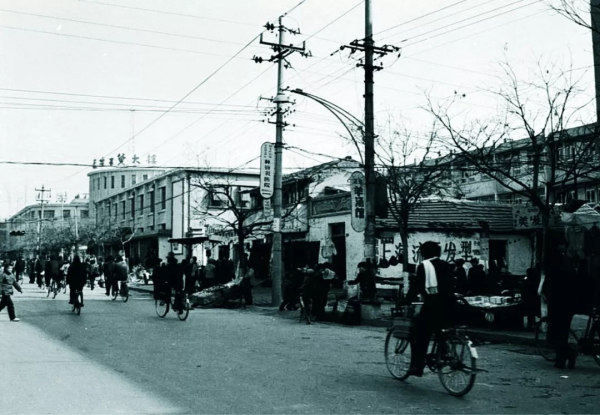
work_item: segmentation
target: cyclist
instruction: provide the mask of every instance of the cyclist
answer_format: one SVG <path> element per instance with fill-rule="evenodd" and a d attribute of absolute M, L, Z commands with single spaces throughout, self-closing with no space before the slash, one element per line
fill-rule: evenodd
<path fill-rule="evenodd" d="M 402 304 L 406 305 L 416 300 L 417 296 L 421 295 L 423 299 L 423 305 L 419 314 L 415 320 L 415 324 L 411 333 L 411 348 L 412 352 L 411 363 L 408 374 L 414 376 L 421 377 L 424 369 L 428 345 L 432 334 L 451 324 L 455 304 L 454 287 L 452 268 L 447 262 L 440 259 L 441 247 L 437 242 L 427 241 L 421 245 L 421 253 L 424 259 L 416 271 L 416 277 L 410 286 L 406 297 Z"/>
<path fill-rule="evenodd" d="M 167 278 L 169 288 L 166 293 L 169 293 L 171 289 L 175 290 L 174 309 L 181 313 L 183 312 L 181 305 L 183 296 L 183 291 L 185 286 L 184 281 L 184 277 L 181 265 L 180 267 L 177 260 L 174 256 L 174 252 L 169 252 L 167 259 L 167 265 L 165 271 Z M 168 299 L 170 299 L 170 293 L 168 295 Z"/>
<path fill-rule="evenodd" d="M 128 269 L 127 265 L 123 256 L 118 256 L 114 265 L 114 270 L 112 275 L 113 293 L 119 291 L 119 281 L 127 281 L 128 275 Z"/>
<path fill-rule="evenodd" d="M 74 256 L 73 262 L 68 269 L 67 276 L 67 282 L 69 286 L 70 290 L 70 297 L 69 304 L 73 304 L 76 300 L 77 291 L 82 291 L 86 283 L 87 276 L 86 267 L 84 263 L 82 263 L 80 257 L 77 255 Z M 83 297 L 82 295 L 81 307 L 84 307 L 83 301 Z"/>

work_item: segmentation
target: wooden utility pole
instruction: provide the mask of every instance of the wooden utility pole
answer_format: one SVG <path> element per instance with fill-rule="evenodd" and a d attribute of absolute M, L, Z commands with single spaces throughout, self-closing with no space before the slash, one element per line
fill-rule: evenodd
<path fill-rule="evenodd" d="M 600 124 L 600 0 L 590 0 L 590 11 L 592 32 L 594 71 L 595 81 L 596 107 L 597 117 L 596 122 Z"/>

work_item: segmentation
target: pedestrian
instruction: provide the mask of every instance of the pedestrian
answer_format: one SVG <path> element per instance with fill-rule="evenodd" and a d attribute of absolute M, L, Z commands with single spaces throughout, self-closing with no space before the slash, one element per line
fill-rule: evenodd
<path fill-rule="evenodd" d="M 51 282 L 54 278 L 54 273 L 56 267 L 56 269 L 57 273 L 58 271 L 57 263 L 54 257 L 48 256 L 46 259 L 45 266 L 45 270 L 44 280 L 46 288 L 50 287 Z"/>
<path fill-rule="evenodd" d="M 15 277 L 12 273 L 13 271 L 13 266 L 8 262 L 3 265 L 2 279 L 0 287 L 1 291 L 0 304 L 0 312 L 6 307 L 9 315 L 10 321 L 17 322 L 21 320 L 15 316 L 15 311 L 14 304 L 11 297 L 13 293 L 13 288 L 22 293 L 22 290 Z"/>
<path fill-rule="evenodd" d="M 479 260 L 476 258 L 472 258 L 469 262 L 471 263 L 471 267 L 468 272 L 467 281 L 468 279 L 468 292 L 475 294 L 483 294 L 487 291 L 486 282 L 486 278 L 485 271 L 483 265 L 479 264 Z"/>
<path fill-rule="evenodd" d="M 301 288 L 304 280 L 304 274 L 303 272 L 304 266 L 292 269 L 286 275 L 283 293 L 283 300 L 279 307 L 279 311 L 289 310 L 290 311 L 297 310 L 300 297 Z"/>
<path fill-rule="evenodd" d="M 349 285 L 355 285 L 359 284 L 360 290 L 360 299 L 364 301 L 373 301 L 376 293 L 376 285 L 374 273 L 372 271 L 369 263 L 362 261 L 357 266 L 357 277 L 353 280 L 348 280 L 347 283 Z"/>
<path fill-rule="evenodd" d="M 191 287 L 186 284 L 186 287 L 188 291 L 188 293 L 192 293 L 196 292 L 196 288 L 198 283 L 199 277 L 199 267 L 197 261 L 197 257 L 193 256 L 191 261 L 190 268 L 190 283 Z"/>
<path fill-rule="evenodd" d="M 106 289 L 105 296 L 111 296 L 111 288 L 114 295 L 115 292 L 113 282 L 114 278 L 114 274 L 115 266 L 113 255 L 109 255 L 106 260 L 103 267 L 103 271 L 105 280 L 105 291 Z"/>
<path fill-rule="evenodd" d="M 569 333 L 572 320 L 577 308 L 577 292 L 579 283 L 575 266 L 575 258 L 568 254 L 566 244 L 559 244 L 549 259 L 547 273 L 547 278 L 544 283 L 549 291 L 548 304 L 548 336 L 556 351 L 555 367 L 564 369 L 567 365 L 569 369 L 574 368 L 578 352 L 569 343 Z"/>
<path fill-rule="evenodd" d="M 85 264 L 81 262 L 80 256 L 75 255 L 73 262 L 69 267 L 67 273 L 67 283 L 70 289 L 69 304 L 74 304 L 76 300 L 77 292 L 82 291 L 86 283 L 87 279 L 87 273 Z M 83 307 L 83 295 L 82 300 L 80 306 Z"/>
<path fill-rule="evenodd" d="M 177 260 L 172 252 L 169 252 L 167 260 L 167 264 L 165 270 L 168 282 L 169 290 L 175 290 L 175 296 L 174 300 L 175 308 L 178 312 L 182 312 L 181 306 L 181 300 L 183 291 L 185 287 L 184 277 L 181 266 L 179 265 Z M 170 292 L 169 297 L 170 299 Z"/>
<path fill-rule="evenodd" d="M 454 276 L 454 282 L 455 292 L 464 295 L 466 294 L 467 290 L 468 283 L 466 270 L 464 269 L 465 259 L 460 258 L 455 261 L 455 266 L 453 274 Z"/>
<path fill-rule="evenodd" d="M 252 281 L 255 275 L 254 267 L 249 266 L 247 271 L 244 275 L 239 285 L 243 296 L 245 305 L 253 305 L 252 286 Z"/>
<path fill-rule="evenodd" d="M 37 256 L 35 264 L 36 282 L 40 290 L 43 286 L 43 279 L 45 271 L 46 262 L 43 255 L 41 256 Z"/>
<path fill-rule="evenodd" d="M 424 259 L 421 264 L 417 267 L 416 276 L 411 285 L 403 304 L 409 304 L 416 300 L 419 295 L 423 298 L 423 304 L 420 312 L 414 322 L 414 326 L 411 332 L 411 363 L 407 374 L 419 377 L 423 375 L 427 351 L 432 333 L 438 333 L 443 328 L 451 325 L 454 317 L 455 303 L 453 274 L 451 266 L 445 261 L 440 259 L 441 249 L 440 245 L 433 241 L 427 241 L 421 245 L 421 252 Z"/>
<path fill-rule="evenodd" d="M 205 268 L 204 283 L 204 288 L 208 288 L 214 286 L 216 283 L 216 279 L 217 267 L 216 262 L 211 256 L 210 252 L 207 252 L 207 263 Z"/>
<path fill-rule="evenodd" d="M 526 317 L 527 323 L 527 331 L 533 331 L 535 325 L 536 317 L 540 317 L 540 298 L 537 293 L 541 278 L 541 270 L 540 265 L 538 262 L 535 267 L 526 269 L 526 275 L 523 286 L 523 300 L 524 314 Z"/>
<path fill-rule="evenodd" d="M 15 274 L 16 280 L 22 282 L 24 273 L 25 272 L 26 264 L 22 257 L 23 256 L 19 254 L 15 264 Z"/>
<path fill-rule="evenodd" d="M 28 264 L 28 268 L 29 284 L 34 284 L 36 275 L 35 272 L 35 267 L 36 259 L 33 258 L 29 260 Z"/>
<path fill-rule="evenodd" d="M 154 299 L 159 300 L 168 301 L 166 298 L 166 294 L 168 291 L 168 281 L 166 277 L 165 269 L 165 265 L 160 257 L 156 262 L 156 264 L 152 272 L 153 288 Z"/>
<path fill-rule="evenodd" d="M 96 260 L 93 256 L 89 261 L 89 265 L 88 267 L 89 271 L 89 275 L 90 285 L 91 290 L 94 290 L 95 284 L 95 279 L 100 275 L 98 263 L 97 265 Z"/>

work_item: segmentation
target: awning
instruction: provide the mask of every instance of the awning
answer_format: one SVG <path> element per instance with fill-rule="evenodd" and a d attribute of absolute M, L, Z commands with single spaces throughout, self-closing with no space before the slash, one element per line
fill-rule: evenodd
<path fill-rule="evenodd" d="M 168 241 L 170 243 L 177 243 L 186 245 L 190 245 L 203 243 L 207 241 L 211 242 L 215 242 L 216 243 L 221 241 L 207 236 L 195 236 L 195 237 L 173 238 L 169 238 Z"/>

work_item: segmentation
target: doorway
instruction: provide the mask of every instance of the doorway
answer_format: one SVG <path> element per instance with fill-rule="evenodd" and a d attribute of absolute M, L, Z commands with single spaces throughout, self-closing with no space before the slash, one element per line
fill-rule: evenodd
<path fill-rule="evenodd" d="M 334 245 L 336 250 L 336 254 L 332 256 L 332 264 L 333 270 L 340 279 L 336 281 L 336 284 L 341 286 L 347 278 L 346 257 L 346 246 L 345 223 L 333 223 L 329 225 L 330 236 L 331 240 Z"/>
<path fill-rule="evenodd" d="M 507 240 L 489 240 L 489 258 L 490 262 L 495 261 L 498 265 L 500 269 L 507 267 L 508 262 L 507 253 Z"/>

